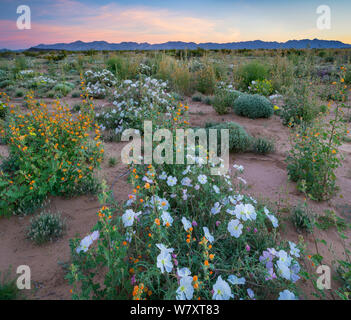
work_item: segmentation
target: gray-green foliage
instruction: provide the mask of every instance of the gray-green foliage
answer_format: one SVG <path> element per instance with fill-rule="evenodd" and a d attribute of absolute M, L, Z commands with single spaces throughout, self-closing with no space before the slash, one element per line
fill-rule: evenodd
<path fill-rule="evenodd" d="M 235 101 L 234 106 L 234 111 L 237 115 L 247 117 L 252 119 L 261 118 L 268 118 L 272 116 L 274 111 L 272 103 L 266 98 L 257 94 L 253 95 L 244 94 L 239 96 Z"/>
<path fill-rule="evenodd" d="M 219 89 L 215 91 L 215 94 L 212 103 L 212 105 L 215 110 L 218 114 L 224 114 L 228 113 L 229 109 L 234 107 L 235 100 L 243 93 L 240 92 L 235 90 Z"/>
<path fill-rule="evenodd" d="M 215 129 L 220 130 L 217 132 L 218 142 L 218 147 L 220 150 L 220 144 L 221 140 L 220 129 L 229 129 L 229 147 L 230 151 L 235 152 L 244 152 L 250 149 L 251 142 L 252 138 L 245 130 L 242 126 L 234 122 L 214 123 L 209 122 L 205 126 L 207 130 L 210 129 Z"/>
<path fill-rule="evenodd" d="M 65 228 L 65 220 L 62 219 L 60 214 L 53 214 L 49 212 L 42 212 L 39 216 L 32 218 L 28 231 L 27 235 L 29 239 L 33 241 L 37 244 L 41 244 L 49 241 L 53 241 L 57 239 L 63 235 Z"/>

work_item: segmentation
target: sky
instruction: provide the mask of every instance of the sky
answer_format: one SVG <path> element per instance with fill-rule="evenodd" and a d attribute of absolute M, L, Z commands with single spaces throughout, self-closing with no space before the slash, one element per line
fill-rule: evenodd
<path fill-rule="evenodd" d="M 176 0 L 172 1 L 164 0 L 57 0 L 0 0 L 0 48 L 17 49 L 23 49 L 40 44 L 67 43 L 79 40 L 87 42 L 103 40 L 114 43 L 129 41 L 138 42 L 160 43 L 169 41 L 202 42 L 216 42 L 220 43 L 256 40 L 284 42 L 288 40 L 299 39 L 311 39 L 338 40 L 347 43 L 351 43 L 351 0 L 186 0 Z M 18 5 L 27 5 L 30 9 L 31 29 L 18 30 L 16 21 L 21 14 L 16 13 Z M 331 17 L 330 29 L 317 29 L 317 20 L 320 16 L 316 9 L 321 5 L 326 5 L 330 7 Z"/>

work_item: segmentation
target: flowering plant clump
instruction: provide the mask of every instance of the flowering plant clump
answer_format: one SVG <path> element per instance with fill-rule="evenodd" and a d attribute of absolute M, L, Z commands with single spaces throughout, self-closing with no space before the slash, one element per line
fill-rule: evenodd
<path fill-rule="evenodd" d="M 13 164 L 9 169 L 0 172 L 0 210 L 1 214 L 10 214 L 18 212 L 29 212 L 35 204 L 41 203 L 48 194 L 61 195 L 83 192 L 83 188 L 94 185 L 93 169 L 98 166 L 103 156 L 103 150 L 99 141 L 100 133 L 99 129 L 95 126 L 89 113 L 83 112 L 74 119 L 68 108 L 62 106 L 58 100 L 52 106 L 53 112 L 49 111 L 47 105 L 34 100 L 32 93 L 29 93 L 26 98 L 29 110 L 25 115 L 15 111 L 15 107 L 11 104 L 6 127 L 2 128 L 1 134 L 8 144 L 9 150 L 9 158 Z M 95 128 L 95 136 L 93 143 L 89 137 L 89 131 Z"/>
<path fill-rule="evenodd" d="M 109 88 L 111 88 L 117 85 L 117 79 L 109 70 L 105 69 L 104 70 L 95 72 L 91 70 L 89 70 L 84 73 L 84 77 L 87 83 L 86 88 L 89 95 L 95 98 L 103 98 L 106 96 L 108 87 Z"/>
<path fill-rule="evenodd" d="M 41 75 L 29 79 L 24 85 L 26 88 L 33 89 L 43 88 L 49 90 L 55 86 L 57 82 L 57 81 L 51 78 L 46 76 Z"/>
<path fill-rule="evenodd" d="M 265 80 L 260 80 L 252 81 L 251 85 L 248 88 L 249 92 L 253 94 L 257 94 L 265 96 L 270 96 L 274 91 L 273 86 L 270 80 L 264 79 Z"/>
<path fill-rule="evenodd" d="M 327 200 L 337 192 L 335 170 L 340 166 L 342 157 L 338 149 L 342 142 L 342 137 L 349 133 L 343 120 L 344 115 L 341 106 L 336 106 L 333 117 L 327 122 L 322 120 L 316 121 L 310 126 L 303 125 L 296 129 L 292 137 L 292 147 L 287 158 L 289 178 L 296 182 L 299 190 L 304 192 L 311 198 L 317 200 Z M 347 87 L 344 83 L 344 79 L 341 74 L 338 91 L 340 91 L 345 99 Z M 346 70 L 342 68 L 342 74 Z M 333 84 L 337 87 L 337 82 Z"/>
<path fill-rule="evenodd" d="M 300 256 L 300 249 L 293 243 L 280 242 L 277 231 L 278 219 L 266 207 L 259 205 L 255 199 L 240 192 L 240 177 L 236 176 L 243 171 L 242 166 L 235 166 L 235 175 L 211 176 L 210 169 L 213 164 L 206 164 L 196 156 L 194 165 L 139 165 L 131 167 L 130 180 L 134 188 L 127 201 L 119 206 L 108 200 L 108 194 L 104 193 L 100 198 L 105 205 L 98 213 L 99 221 L 93 229 L 94 233 L 81 240 L 75 239 L 71 241 L 72 259 L 71 271 L 68 277 L 73 287 L 73 298 L 114 299 L 123 298 L 146 299 L 297 299 L 295 282 L 300 278 L 300 266 L 298 260 Z"/>
<path fill-rule="evenodd" d="M 178 117 L 185 112 L 187 108 L 177 103 L 171 94 L 166 91 L 167 83 L 147 77 L 136 81 L 128 80 L 123 81 L 114 93 L 114 97 L 113 108 L 96 113 L 96 117 L 101 129 L 106 135 L 118 137 L 125 129 L 132 128 L 143 131 L 143 121 L 148 120 L 152 120 L 155 126 L 167 127 L 166 121 L 171 122 L 179 123 Z"/>
<path fill-rule="evenodd" d="M 0 119 L 4 119 L 5 118 L 7 113 L 8 113 L 9 99 L 8 95 L 5 93 L 1 93 L 0 91 L 0 98 L 6 101 L 7 102 L 4 102 L 0 100 Z"/>

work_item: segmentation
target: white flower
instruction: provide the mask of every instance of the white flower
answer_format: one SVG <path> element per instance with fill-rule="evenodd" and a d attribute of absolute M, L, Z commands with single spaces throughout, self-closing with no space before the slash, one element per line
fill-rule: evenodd
<path fill-rule="evenodd" d="M 170 176 L 167 178 L 167 182 L 168 186 L 173 186 L 177 184 L 177 178 L 172 176 Z"/>
<path fill-rule="evenodd" d="M 237 177 L 242 183 L 247 184 L 247 181 L 241 177 Z"/>
<path fill-rule="evenodd" d="M 169 253 L 162 251 L 161 252 L 157 257 L 157 267 L 160 268 L 161 272 L 161 273 L 168 272 L 168 273 L 172 271 L 173 267 L 171 255 Z"/>
<path fill-rule="evenodd" d="M 256 219 L 256 215 L 255 208 L 250 204 L 240 204 L 235 207 L 235 214 L 238 219 L 242 219 L 243 221 L 250 220 L 254 220 Z"/>
<path fill-rule="evenodd" d="M 199 175 L 198 178 L 199 183 L 202 184 L 206 184 L 207 182 L 207 176 L 205 175 Z"/>
<path fill-rule="evenodd" d="M 267 217 L 271 222 L 274 228 L 277 228 L 278 226 L 278 219 L 272 214 L 270 214 L 269 210 L 265 207 L 264 206 L 264 211 Z"/>
<path fill-rule="evenodd" d="M 207 227 L 203 227 L 203 230 L 205 234 L 205 238 L 211 243 L 214 241 L 214 237 L 210 234 L 209 229 Z"/>
<path fill-rule="evenodd" d="M 185 267 L 181 269 L 177 268 L 177 273 L 180 278 L 183 278 L 191 275 L 191 271 L 187 268 Z"/>
<path fill-rule="evenodd" d="M 285 263 L 279 260 L 277 262 L 277 269 L 278 267 L 277 274 L 279 275 L 287 280 L 290 280 L 291 276 L 291 271 L 288 265 Z"/>
<path fill-rule="evenodd" d="M 219 202 L 217 202 L 213 205 L 215 206 L 211 208 L 211 213 L 214 215 L 218 214 L 220 211 L 222 207 Z"/>
<path fill-rule="evenodd" d="M 200 187 L 197 183 L 194 188 L 196 189 L 194 190 L 199 190 L 200 188 Z"/>
<path fill-rule="evenodd" d="M 161 244 L 156 244 L 156 246 L 160 249 L 161 253 L 157 256 L 157 267 L 160 268 L 162 274 L 164 271 L 169 272 L 173 269 L 172 258 L 170 254 L 171 253 L 175 250 L 172 248 L 167 248 L 165 245 Z"/>
<path fill-rule="evenodd" d="M 191 300 L 193 297 L 194 289 L 192 285 L 192 277 L 188 276 L 186 276 L 180 279 L 180 285 L 177 290 L 176 293 L 177 294 L 176 299 L 179 300 Z"/>
<path fill-rule="evenodd" d="M 228 224 L 227 230 L 228 230 L 232 237 L 239 238 L 242 233 L 243 226 L 240 222 L 240 221 L 236 219 L 234 221 L 232 218 Z"/>
<path fill-rule="evenodd" d="M 160 176 L 159 174 L 159 179 L 162 180 L 166 180 L 167 178 L 167 174 L 164 172 L 162 172 Z"/>
<path fill-rule="evenodd" d="M 213 287 L 213 291 L 214 291 L 213 295 L 213 299 L 216 300 L 229 300 L 229 299 L 234 297 L 234 296 L 231 291 L 229 284 L 220 277 L 222 276 L 218 276 L 217 280 Z"/>
<path fill-rule="evenodd" d="M 233 167 L 234 168 L 240 172 L 242 173 L 244 171 L 244 167 L 241 165 L 234 164 Z"/>
<path fill-rule="evenodd" d="M 185 186 L 189 186 L 188 187 L 192 186 L 191 183 L 191 179 L 187 177 L 186 177 L 182 179 L 181 184 Z"/>
<path fill-rule="evenodd" d="M 184 217 L 183 217 L 181 221 L 183 224 L 185 231 L 189 231 L 187 230 L 192 227 L 192 226 L 191 222 Z"/>
<path fill-rule="evenodd" d="M 99 231 L 94 231 L 93 233 L 87 236 L 81 240 L 79 247 L 76 248 L 76 252 L 79 253 L 82 251 L 85 252 L 87 252 L 92 243 L 99 238 Z"/>
<path fill-rule="evenodd" d="M 213 190 L 214 188 L 215 193 L 219 194 L 220 193 L 220 189 L 215 185 L 213 185 Z"/>
<path fill-rule="evenodd" d="M 295 243 L 289 241 L 290 250 L 290 254 L 298 258 L 299 256 L 300 258 L 300 250 L 297 248 Z"/>
<path fill-rule="evenodd" d="M 164 211 L 161 216 L 161 218 L 163 222 L 163 224 L 164 226 L 168 224 L 167 223 L 170 225 L 172 225 L 173 221 L 173 219 L 171 215 L 168 213 L 170 212 Z"/>
<path fill-rule="evenodd" d="M 236 285 L 244 285 L 246 281 L 244 277 L 240 278 L 239 278 L 234 275 L 230 275 L 228 278 L 228 280 L 231 284 Z"/>
<path fill-rule="evenodd" d="M 280 292 L 278 300 L 298 300 L 294 293 L 293 293 L 290 291 L 286 289 L 287 290 L 285 290 L 281 292 Z"/>
<path fill-rule="evenodd" d="M 124 224 L 124 227 L 128 227 L 133 225 L 134 221 L 134 220 L 137 216 L 141 214 L 141 212 L 135 213 L 132 209 L 128 209 L 122 216 L 122 220 Z"/>

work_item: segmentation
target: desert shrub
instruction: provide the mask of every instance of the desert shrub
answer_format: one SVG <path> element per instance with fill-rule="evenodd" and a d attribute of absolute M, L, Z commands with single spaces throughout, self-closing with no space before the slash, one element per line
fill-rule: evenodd
<path fill-rule="evenodd" d="M 166 91 L 167 82 L 147 77 L 136 81 L 128 80 L 124 80 L 119 86 L 114 93 L 114 97 L 113 108 L 96 113 L 96 118 L 105 137 L 113 141 L 118 141 L 120 134 L 126 129 L 132 128 L 143 132 L 145 120 L 152 120 L 154 126 L 158 126 L 165 125 L 165 119 L 169 119 L 173 123 L 179 123 L 177 118 L 178 114 L 183 113 L 187 107 L 180 106 L 175 100 L 173 95 Z"/>
<path fill-rule="evenodd" d="M 288 164 L 287 166 L 288 174 L 291 180 L 297 182 L 298 189 L 306 194 L 314 200 L 324 200 L 328 199 L 334 195 L 338 189 L 336 185 L 336 178 L 335 171 L 341 164 L 342 156 L 338 150 L 342 142 L 344 136 L 348 133 L 347 128 L 343 120 L 344 115 L 340 106 L 337 106 L 334 111 L 334 116 L 330 119 L 325 121 L 321 119 L 308 126 L 302 125 L 296 130 L 292 136 L 292 146 L 290 151 L 286 160 Z M 344 80 L 341 74 L 341 80 L 335 89 L 346 95 L 347 91 L 343 84 Z"/>
<path fill-rule="evenodd" d="M 91 70 L 86 71 L 84 74 L 84 79 L 85 77 L 87 91 L 89 95 L 95 98 L 105 98 L 109 88 L 112 88 L 116 86 L 118 82 L 117 83 L 117 78 L 108 70 L 104 69 L 104 70 L 95 72 Z"/>
<path fill-rule="evenodd" d="M 208 122 L 210 123 L 206 123 L 206 129 L 214 129 L 218 130 L 217 135 L 218 139 L 217 144 L 218 146 L 218 150 L 220 150 L 221 144 L 221 140 L 220 129 L 229 129 L 229 150 L 233 152 L 243 152 L 247 151 L 250 147 L 252 138 L 245 130 L 242 126 L 234 122 L 214 123 Z"/>
<path fill-rule="evenodd" d="M 224 114 L 228 113 L 229 109 L 235 108 L 234 107 L 235 101 L 242 93 L 238 91 L 234 90 L 224 89 L 218 88 L 216 91 L 212 101 L 212 105 L 215 110 L 218 114 Z"/>
<path fill-rule="evenodd" d="M 291 210 L 291 220 L 298 231 L 306 231 L 311 233 L 313 232 L 314 224 L 314 216 L 313 214 L 307 206 L 306 202 L 305 204 L 299 204 L 298 206 L 294 206 Z"/>
<path fill-rule="evenodd" d="M 192 101 L 197 102 L 202 102 L 204 98 L 204 96 L 200 93 L 196 93 L 191 97 L 192 99 Z"/>
<path fill-rule="evenodd" d="M 253 95 L 244 94 L 246 95 L 241 95 L 235 100 L 234 107 L 234 111 L 237 115 L 242 116 L 248 117 L 252 119 L 261 118 L 268 118 L 272 116 L 274 111 L 272 103 L 266 98 L 257 94 Z"/>
<path fill-rule="evenodd" d="M 27 237 L 32 241 L 39 245 L 51 241 L 55 241 L 63 235 L 65 228 L 65 220 L 62 219 L 60 214 L 53 214 L 49 212 L 42 212 L 41 214 L 31 219 L 29 227 L 27 233 Z"/>
<path fill-rule="evenodd" d="M 274 142 L 273 141 L 266 138 L 264 138 L 258 137 L 260 138 L 256 138 L 252 139 L 252 150 L 254 153 L 261 154 L 265 155 L 266 154 L 273 152 L 275 148 L 274 146 Z"/>
<path fill-rule="evenodd" d="M 0 274 L 0 301 L 5 300 L 16 300 L 22 298 L 22 295 L 21 295 L 16 283 L 16 279 L 11 279 L 10 273 L 10 269 L 5 273 L 1 274 L 1 271 Z"/>
<path fill-rule="evenodd" d="M 79 98 L 80 96 L 80 92 L 74 91 L 73 93 L 72 91 L 71 97 L 74 98 Z"/>
<path fill-rule="evenodd" d="M 212 66 L 208 65 L 196 73 L 196 89 L 201 93 L 206 95 L 211 94 L 215 91 L 216 83 L 216 77 L 213 69 Z"/>
<path fill-rule="evenodd" d="M 135 191 L 124 204 L 116 209 L 106 190 L 100 197 L 103 206 L 98 213 L 98 221 L 92 232 L 82 239 L 74 239 L 70 242 L 72 262 L 68 278 L 73 288 L 72 299 L 128 299 L 141 300 L 146 298 L 150 300 L 171 299 L 190 300 L 199 298 L 203 300 L 214 299 L 222 300 L 237 299 L 261 299 L 284 298 L 283 289 L 295 300 L 295 283 L 299 280 L 300 266 L 298 260 L 300 249 L 293 243 L 280 242 L 276 236 L 277 219 L 266 207 L 257 204 L 257 200 L 238 193 L 229 176 L 210 176 L 210 165 L 188 165 L 173 166 L 140 165 L 131 168 L 130 180 Z"/>
<path fill-rule="evenodd" d="M 265 96 L 270 96 L 274 91 L 273 86 L 271 81 L 269 80 L 263 79 L 265 80 L 258 80 L 252 81 L 252 82 L 248 88 L 250 93 L 255 94 L 257 94 Z"/>
<path fill-rule="evenodd" d="M 239 79 L 240 88 L 244 90 L 247 90 L 249 85 L 254 81 L 261 80 L 261 81 L 267 78 L 268 74 L 268 67 L 264 65 L 257 62 L 253 62 L 240 66 L 236 75 Z"/>
<path fill-rule="evenodd" d="M 6 94 L 2 93 L 0 93 L 0 99 L 3 99 L 3 101 L 0 100 L 0 119 L 5 119 L 7 112 L 8 114 L 9 102 L 9 98 Z"/>
<path fill-rule="evenodd" d="M 15 97 L 23 97 L 25 94 L 24 90 L 22 89 L 17 89 L 15 92 Z"/>
<path fill-rule="evenodd" d="M 67 82 L 61 82 L 63 83 L 59 83 L 54 86 L 53 89 L 55 92 L 59 92 L 60 93 L 64 96 L 68 95 L 74 88 L 74 84 Z"/>
<path fill-rule="evenodd" d="M 138 73 L 139 63 L 131 61 L 131 59 L 118 55 L 117 55 L 110 57 L 106 62 L 106 66 L 108 70 L 114 74 L 118 79 L 133 79 Z"/>
<path fill-rule="evenodd" d="M 213 100 L 214 100 L 213 96 L 205 96 L 203 100 L 203 102 L 207 105 L 211 105 L 213 104 Z"/>
<path fill-rule="evenodd" d="M 8 173 L 0 171 L 0 190 L 1 196 L 0 203 L 1 215 L 16 213 L 28 213 L 38 206 L 49 194 L 56 195 L 72 195 L 81 192 L 83 186 L 95 185 L 93 172 L 94 168 L 98 166 L 104 153 L 99 140 L 99 130 L 95 128 L 91 115 L 91 108 L 88 104 L 82 113 L 74 118 L 67 108 L 63 107 L 60 103 L 54 103 L 52 113 L 44 103 L 37 104 L 32 95 L 28 94 L 27 101 L 29 112 L 23 114 L 11 108 L 11 116 L 6 127 L 2 128 L 1 133 L 8 143 L 10 156 L 18 170 Z M 92 141 L 89 137 L 89 131 L 94 128 L 96 139 Z"/>
<path fill-rule="evenodd" d="M 284 104 L 281 108 L 280 116 L 281 116 L 284 125 L 290 125 L 299 124 L 303 121 L 304 122 L 310 122 L 318 116 L 320 109 L 313 97 L 311 97 L 310 87 L 307 83 L 303 81 L 299 81 L 287 92 Z"/>
<path fill-rule="evenodd" d="M 12 80 L 6 79 L 1 81 L 0 82 L 0 88 L 4 88 L 8 87 L 14 83 Z"/>
<path fill-rule="evenodd" d="M 351 84 L 351 70 L 349 69 L 348 68 L 345 74 L 345 79 L 344 79 L 346 84 Z"/>

